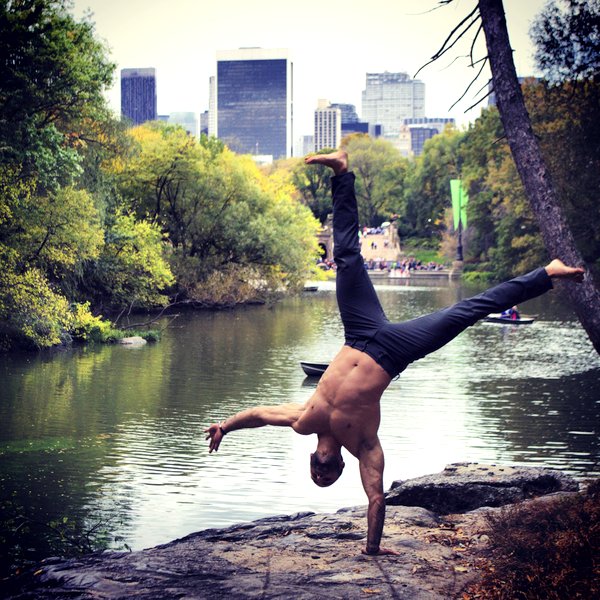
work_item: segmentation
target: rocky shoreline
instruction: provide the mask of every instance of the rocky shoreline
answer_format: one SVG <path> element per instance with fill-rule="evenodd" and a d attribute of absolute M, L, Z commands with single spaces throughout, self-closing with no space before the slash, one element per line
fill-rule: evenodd
<path fill-rule="evenodd" d="M 129 553 L 106 552 L 69 560 L 48 559 L 36 569 L 10 582 L 5 597 L 12 600 L 39 599 L 123 599 L 128 598 L 159 599 L 173 598 L 200 599 L 315 599 L 396 598 L 422 600 L 455 598 L 481 575 L 477 565 L 486 550 L 486 515 L 507 504 L 544 496 L 548 501 L 579 490 L 578 482 L 564 474 L 548 469 L 469 464 L 451 464 L 441 473 L 393 484 L 386 497 L 387 509 L 383 545 L 400 551 L 400 556 L 366 556 L 361 554 L 366 535 L 366 507 L 345 508 L 334 514 L 303 513 L 268 518 L 220 529 L 208 529 L 157 547 Z"/>

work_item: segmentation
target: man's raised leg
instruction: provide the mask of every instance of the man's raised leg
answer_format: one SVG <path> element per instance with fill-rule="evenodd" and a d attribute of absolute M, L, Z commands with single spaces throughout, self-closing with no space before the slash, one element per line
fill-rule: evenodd
<path fill-rule="evenodd" d="M 396 348 L 399 362 L 410 363 L 442 347 L 467 328 L 491 313 L 496 313 L 541 295 L 552 289 L 552 279 L 562 279 L 582 282 L 585 271 L 581 268 L 567 266 L 556 258 L 547 266 L 495 286 L 478 295 L 458 302 L 454 305 L 431 314 L 402 323 L 391 325 L 383 334 L 387 343 Z"/>
<path fill-rule="evenodd" d="M 364 264 L 364 260 L 360 252 L 360 243 L 358 235 L 358 211 L 354 187 L 355 175 L 348 171 L 348 157 L 346 152 L 338 151 L 330 154 L 314 155 L 305 159 L 306 164 L 322 164 L 331 168 L 334 173 L 332 180 L 334 244 L 334 258 L 337 267 L 336 284 L 336 292 L 340 313 L 345 330 L 346 341 L 370 338 L 387 320 Z"/>

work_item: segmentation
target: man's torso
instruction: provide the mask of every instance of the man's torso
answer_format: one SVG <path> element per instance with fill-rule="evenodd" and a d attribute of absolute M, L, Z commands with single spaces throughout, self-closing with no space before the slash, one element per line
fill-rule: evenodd
<path fill-rule="evenodd" d="M 380 397 L 390 382 L 390 375 L 368 355 L 354 348 L 344 345 L 322 377 L 315 392 L 306 404 L 302 416 L 294 428 L 300 433 L 332 433 L 339 443 L 348 449 L 353 455 L 357 456 L 362 443 L 376 438 L 380 419 Z"/>

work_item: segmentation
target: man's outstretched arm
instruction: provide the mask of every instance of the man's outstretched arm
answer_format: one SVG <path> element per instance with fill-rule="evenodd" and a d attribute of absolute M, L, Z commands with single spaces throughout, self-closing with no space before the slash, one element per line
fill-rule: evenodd
<path fill-rule="evenodd" d="M 268 425 L 293 427 L 303 413 L 304 405 L 295 403 L 291 403 L 274 406 L 259 406 L 250 408 L 240 412 L 226 419 L 220 423 L 214 423 L 205 430 L 206 435 L 206 441 L 210 439 L 209 446 L 209 452 L 217 451 L 222 440 L 225 434 L 235 430 L 260 427 Z"/>
<path fill-rule="evenodd" d="M 378 438 L 372 441 L 363 443 L 358 456 L 361 480 L 369 502 L 367 516 L 367 522 L 368 526 L 366 547 L 363 553 L 373 555 L 391 554 L 396 555 L 397 551 L 380 547 L 385 517 L 385 500 L 383 490 L 384 455 Z"/>

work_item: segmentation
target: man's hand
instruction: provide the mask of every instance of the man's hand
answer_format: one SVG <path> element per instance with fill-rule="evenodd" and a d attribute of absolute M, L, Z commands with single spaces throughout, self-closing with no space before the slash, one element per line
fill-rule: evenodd
<path fill-rule="evenodd" d="M 217 452 L 224 435 L 223 431 L 220 425 L 215 423 L 205 430 L 205 432 L 207 435 L 205 439 L 208 440 L 210 439 L 209 446 L 209 453 L 212 453 L 213 450 Z"/>
<path fill-rule="evenodd" d="M 393 549 L 390 549 L 381 547 L 376 551 L 378 552 L 371 552 L 366 548 L 362 549 L 362 554 L 375 556 L 380 555 L 400 555 L 400 552 L 397 551 Z"/>

